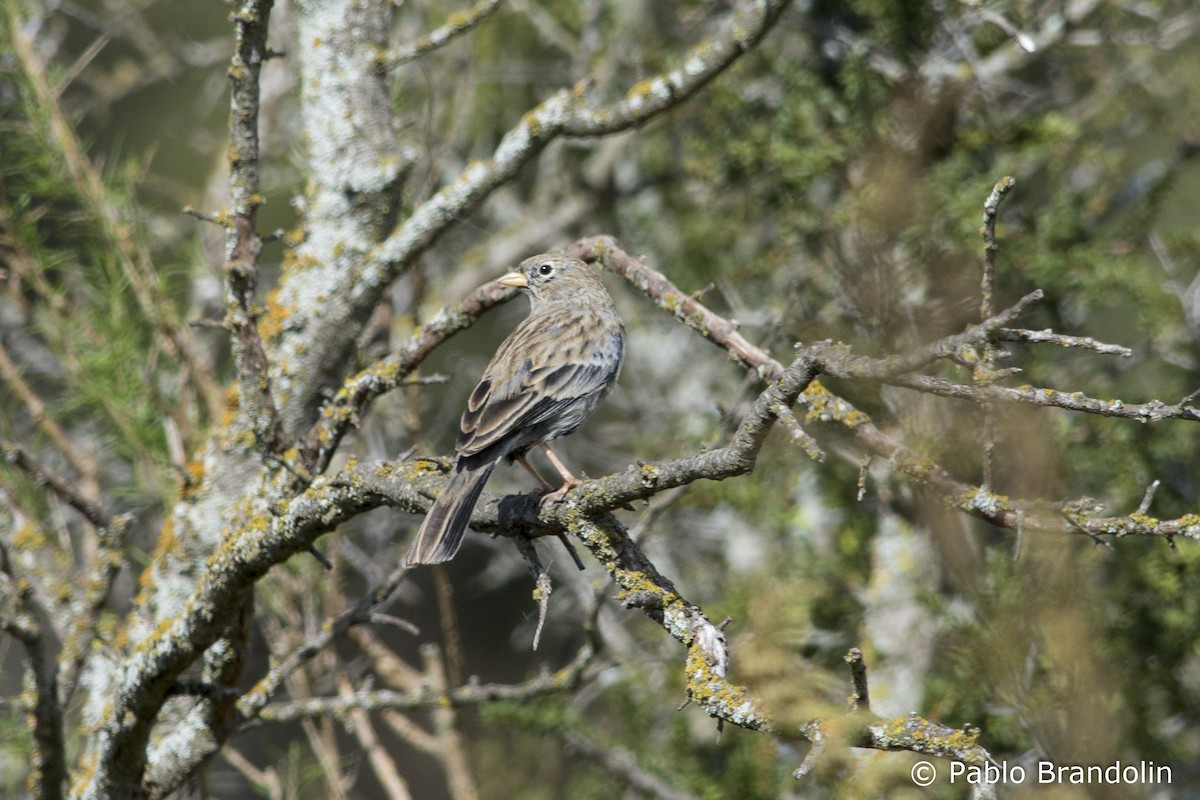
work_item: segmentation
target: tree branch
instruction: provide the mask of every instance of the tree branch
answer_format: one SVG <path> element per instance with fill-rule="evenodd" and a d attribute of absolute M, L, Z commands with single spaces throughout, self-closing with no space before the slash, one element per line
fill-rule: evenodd
<path fill-rule="evenodd" d="M 1100 518 L 1095 508 L 1076 503 L 1016 502 L 994 492 L 961 482 L 939 465 L 918 454 L 876 426 L 867 415 L 813 379 L 798 400 L 809 408 L 805 421 L 819 421 L 850 433 L 867 452 L 886 460 L 907 479 L 932 491 L 947 507 L 962 511 L 1002 528 L 1084 533 L 1091 536 L 1136 534 L 1163 537 L 1169 541 L 1178 535 L 1200 540 L 1200 515 L 1188 515 L 1172 520 L 1157 520 L 1138 515 L 1114 518 Z M 566 248 L 566 252 L 588 261 L 599 262 L 642 290 L 659 306 L 701 334 L 708 341 L 726 350 L 733 360 L 768 381 L 780 377 L 785 367 L 739 333 L 735 324 L 709 311 L 699 300 L 675 286 L 668 278 L 622 250 L 611 236 L 586 237 Z M 1130 413 L 1121 401 L 1095 401 L 1079 396 L 1025 388 L 1005 389 L 993 385 L 981 390 L 977 387 L 962 387 L 973 391 L 998 392 L 997 397 L 1147 421 L 1175 418 L 1193 420 L 1200 413 L 1185 402 L 1173 407 L 1154 400 L 1134 407 Z M 978 343 L 1042 295 L 1039 290 L 1027 296 L 1011 309 L 962 333 L 940 339 L 912 354 L 875 361 L 863 359 L 863 372 L 879 377 L 929 362 L 933 356 L 947 358 L 973 341 Z M 819 370 L 837 374 L 839 361 L 849 349 L 842 345 L 823 343 L 806 348 Z M 850 378 L 866 378 L 863 373 Z M 588 483 L 576 490 L 585 491 Z"/>
<path fill-rule="evenodd" d="M 1125 358 L 1130 358 L 1134 355 L 1132 349 L 1122 346 L 1098 342 L 1090 337 L 1077 337 L 1055 333 L 1048 329 L 1038 331 L 1002 328 L 993 334 L 998 341 L 1007 341 L 1031 343 L 1047 343 L 1066 348 L 1084 349 L 1104 354 L 1116 355 Z"/>
<path fill-rule="evenodd" d="M 408 343 L 378 362 L 345 380 L 341 388 L 323 407 L 318 419 L 303 438 L 299 453 L 302 466 L 310 475 L 324 472 L 342 439 L 349 430 L 356 427 L 372 401 L 381 395 L 404 384 L 429 353 L 456 333 L 469 327 L 485 312 L 514 296 L 516 291 L 488 282 L 454 305 L 443 308 L 412 334 Z"/>
<path fill-rule="evenodd" d="M 639 125 L 680 104 L 725 70 L 771 30 L 789 4 L 778 0 L 767 0 L 761 3 L 738 6 L 742 20 L 727 37 L 700 44 L 690 53 L 683 67 L 645 80 L 630 89 L 626 99 L 610 106 L 589 107 L 584 103 L 585 85 L 556 93 L 529 112 L 502 139 L 491 158 L 473 163 L 458 179 L 425 202 L 370 254 L 361 280 L 371 285 L 386 285 L 453 222 L 472 211 L 498 187 L 504 184 L 553 140 L 563 135 L 593 137 L 611 134 Z"/>
<path fill-rule="evenodd" d="M 940 396 L 967 400 L 978 403 L 999 401 L 1059 409 L 1142 422 L 1155 422 L 1169 420 L 1200 421 L 1200 410 L 1188 403 L 1168 404 L 1155 400 L 1139 403 L 1091 398 L 1079 392 L 1062 392 L 1051 389 L 1031 386 L 1005 387 L 993 385 L 971 386 L 952 383 L 943 379 L 924 375 L 886 376 L 886 371 L 866 358 L 859 362 L 859 357 L 850 357 L 850 363 L 832 364 L 828 373 L 839 377 L 876 380 Z M 840 357 L 834 361 L 842 362 Z"/>
<path fill-rule="evenodd" d="M 0 539 L 0 596 L 8 595 L 16 612 L 16 618 L 0 617 L 0 629 L 20 641 L 25 648 L 27 667 L 32 678 L 33 694 L 22 698 L 21 705 L 32 721 L 33 762 L 28 784 L 36 796 L 48 800 L 58 800 L 63 797 L 68 775 L 62 711 L 57 682 L 58 672 L 55 660 L 47 654 L 53 641 L 47 641 L 41 620 L 48 619 L 47 611 L 36 599 L 31 583 L 19 574 L 9 555 L 7 544 Z"/>
<path fill-rule="evenodd" d="M 112 518 L 101 508 L 100 504 L 85 495 L 69 480 L 48 469 L 22 447 L 14 443 L 0 440 L 0 457 L 27 475 L 36 483 L 47 487 L 62 500 L 75 509 L 89 522 L 98 528 L 111 528 L 114 524 Z"/>
<path fill-rule="evenodd" d="M 570 663 L 553 673 L 547 673 L 520 684 L 471 684 L 447 690 L 425 687 L 407 692 L 384 690 L 361 691 L 329 697 L 265 704 L 254 711 L 261 724 L 275 724 L 328 715 L 343 719 L 352 710 L 372 711 L 436 709 L 448 705 L 459 707 L 499 701 L 525 701 L 548 694 L 562 693 L 578 686 L 596 654 L 594 645 L 589 642 L 578 651 Z M 254 723 L 248 723 L 247 729 L 258 726 Z"/>
<path fill-rule="evenodd" d="M 395 68 L 419 58 L 426 54 L 443 46 L 459 36 L 470 31 L 497 11 L 505 0 L 479 0 L 475 5 L 463 12 L 452 13 L 445 24 L 414 42 L 399 46 L 386 55 L 382 63 L 388 68 Z"/>
<path fill-rule="evenodd" d="M 88 577 L 75 591 L 76 597 L 72 607 L 70 631 L 58 631 L 64 644 L 57 663 L 62 676 L 58 689 L 60 693 L 59 702 L 64 705 L 71 697 L 96 635 L 99 616 L 109 598 L 114 581 L 125 561 L 124 546 L 126 535 L 133 520 L 131 515 L 111 516 L 94 500 L 88 497 L 69 480 L 48 469 L 19 445 L 0 440 L 0 457 L 28 475 L 34 482 L 47 487 L 64 502 L 77 510 L 97 531 L 99 543 Z"/>
<path fill-rule="evenodd" d="M 232 205 L 228 215 L 231 223 L 226 227 L 225 276 L 226 323 L 232 333 L 232 347 L 238 374 L 239 409 L 260 446 L 268 453 L 277 453 L 283 450 L 282 432 L 268 373 L 269 364 L 257 324 L 257 313 L 254 307 L 258 273 L 258 259 L 263 243 L 256 230 L 257 209 L 264 202 L 260 193 L 258 133 L 261 67 L 267 56 L 267 32 L 273 0 L 256 0 L 239 4 L 233 14 L 235 29 L 235 47 L 229 70 L 231 89 L 229 128 L 230 186 Z"/>

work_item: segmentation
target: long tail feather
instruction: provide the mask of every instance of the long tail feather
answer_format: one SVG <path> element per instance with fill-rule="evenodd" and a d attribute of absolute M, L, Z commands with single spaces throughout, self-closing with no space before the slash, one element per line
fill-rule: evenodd
<path fill-rule="evenodd" d="M 421 564 L 433 564 L 448 561 L 458 552 L 475 505 L 496 463 L 492 461 L 471 470 L 459 464 L 429 511 L 422 525 L 404 558 L 404 566 L 409 567 Z"/>

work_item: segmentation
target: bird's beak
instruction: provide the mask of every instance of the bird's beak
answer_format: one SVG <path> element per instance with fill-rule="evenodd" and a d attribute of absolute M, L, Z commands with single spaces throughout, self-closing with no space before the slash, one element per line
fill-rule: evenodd
<path fill-rule="evenodd" d="M 525 287 L 529 286 L 527 277 L 523 274 L 519 272 L 513 271 L 500 277 L 496 282 L 502 285 L 519 288 Z"/>

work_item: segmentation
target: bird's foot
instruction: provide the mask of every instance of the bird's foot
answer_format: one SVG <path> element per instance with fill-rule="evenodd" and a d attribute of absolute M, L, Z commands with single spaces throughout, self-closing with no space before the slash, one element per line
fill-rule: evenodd
<path fill-rule="evenodd" d="M 542 493 L 539 499 L 539 505 L 548 502 L 557 503 L 561 501 L 567 492 L 582 484 L 581 480 L 573 478 L 565 481 L 557 490 Z"/>

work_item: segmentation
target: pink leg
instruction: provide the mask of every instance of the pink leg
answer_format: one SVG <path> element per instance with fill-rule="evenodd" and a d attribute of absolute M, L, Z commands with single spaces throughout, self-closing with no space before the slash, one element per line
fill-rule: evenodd
<path fill-rule="evenodd" d="M 545 442 L 538 445 L 543 451 L 548 459 L 560 474 L 564 482 L 560 488 L 547 495 L 544 499 L 549 499 L 556 502 L 562 498 L 567 491 L 580 485 L 582 481 L 571 473 L 549 446 Z"/>
<path fill-rule="evenodd" d="M 541 485 L 543 494 L 553 491 L 554 487 L 545 480 L 528 462 L 524 457 L 516 459 L 535 479 Z"/>

